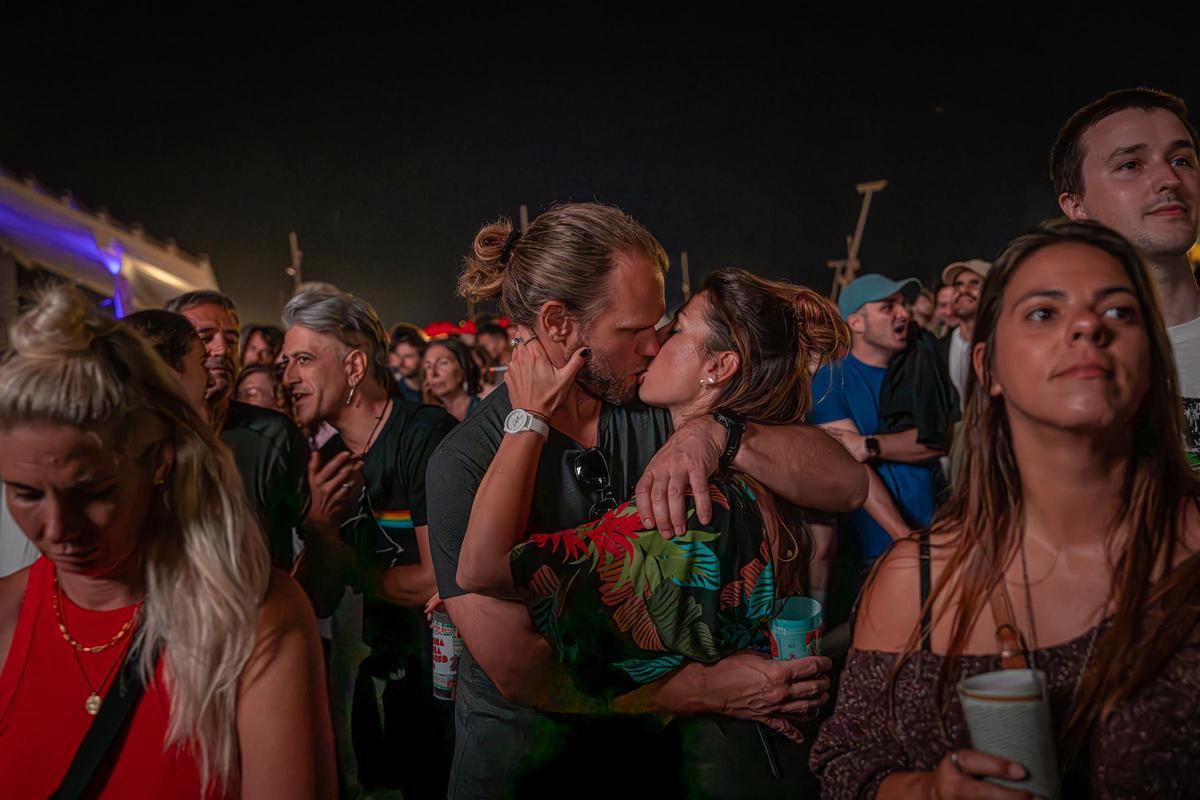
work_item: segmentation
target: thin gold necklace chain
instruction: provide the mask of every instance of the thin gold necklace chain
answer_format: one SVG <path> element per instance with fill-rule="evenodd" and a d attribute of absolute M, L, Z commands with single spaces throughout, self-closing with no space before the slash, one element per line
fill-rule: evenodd
<path fill-rule="evenodd" d="M 54 579 L 54 590 L 52 598 L 57 624 L 64 640 L 76 651 L 91 653 L 100 653 L 118 643 L 127 635 L 139 618 L 144 604 L 144 599 L 137 604 L 131 617 L 121 628 L 114 637 L 104 644 L 92 646 L 86 646 L 77 641 L 70 633 L 66 626 L 65 613 L 62 606 L 62 592 L 56 572 Z"/>
<path fill-rule="evenodd" d="M 1067 714 L 1072 713 L 1080 693 L 1084 676 L 1092 660 L 1099 631 L 1103 624 L 1104 617 L 1111 599 L 1111 586 L 1105 602 L 1100 611 L 1100 618 L 1097 623 L 1092 629 L 1088 641 L 1088 645 L 1083 662 L 1079 669 L 1073 689 L 1070 702 L 1067 708 Z M 1026 604 L 1026 614 L 1032 640 L 1029 655 L 1031 669 L 1037 669 L 1036 661 L 1037 635 L 1033 611 L 1028 567 L 1027 563 L 1025 538 L 1022 532 L 1021 549 L 1021 556 Z"/>
<path fill-rule="evenodd" d="M 116 659 L 106 672 L 102 679 L 97 686 L 93 687 L 80 658 L 78 651 L 72 648 L 72 653 L 90 693 L 89 698 L 89 702 L 93 696 L 99 701 L 99 692 L 108 681 L 118 665 L 122 663 L 125 659 L 120 657 Z"/>

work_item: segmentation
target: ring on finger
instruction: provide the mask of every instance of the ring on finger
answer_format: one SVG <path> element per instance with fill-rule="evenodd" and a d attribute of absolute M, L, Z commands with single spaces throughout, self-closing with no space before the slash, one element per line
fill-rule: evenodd
<path fill-rule="evenodd" d="M 962 773 L 963 771 L 959 763 L 959 757 L 957 751 L 953 751 L 950 755 L 950 761 L 956 771 Z"/>
<path fill-rule="evenodd" d="M 349 489 L 353 486 L 352 482 L 344 482 L 340 485 L 342 489 Z"/>
<path fill-rule="evenodd" d="M 515 348 L 521 344 L 523 340 L 520 336 L 516 337 L 513 337 L 510 342 L 511 346 Z"/>

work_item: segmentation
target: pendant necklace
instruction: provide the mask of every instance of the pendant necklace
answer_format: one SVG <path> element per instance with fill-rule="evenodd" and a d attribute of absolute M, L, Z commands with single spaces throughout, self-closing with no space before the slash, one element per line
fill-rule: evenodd
<path fill-rule="evenodd" d="M 139 602 L 130 618 L 108 642 L 94 646 L 85 646 L 74 639 L 68 631 L 62 605 L 60 584 L 56 573 L 52 601 L 60 634 L 70 646 L 73 657 L 89 690 L 89 694 L 84 704 L 84 708 L 89 715 L 96 716 L 103 702 L 99 692 L 109 680 L 116 668 L 125 659 L 119 658 L 115 660 L 97 686 L 93 687 L 79 654 L 80 652 L 95 654 L 111 648 L 127 636 L 140 618 L 144 602 Z"/>

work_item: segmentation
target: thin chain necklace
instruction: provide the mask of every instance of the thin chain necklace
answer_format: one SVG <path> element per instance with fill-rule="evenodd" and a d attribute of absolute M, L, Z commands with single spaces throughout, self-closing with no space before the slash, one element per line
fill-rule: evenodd
<path fill-rule="evenodd" d="M 136 606 L 131 617 L 109 641 L 100 645 L 86 646 L 75 640 L 66 627 L 65 615 L 63 611 L 61 598 L 62 594 L 57 575 L 54 578 L 54 592 L 52 596 L 52 601 L 59 630 L 65 641 L 72 646 L 73 651 L 93 654 L 102 652 L 117 644 L 129 633 L 140 617 L 144 601 L 140 601 Z"/>
<path fill-rule="evenodd" d="M 1073 689 L 1070 702 L 1066 710 L 1067 715 L 1072 713 L 1076 704 L 1082 685 L 1083 680 L 1094 654 L 1094 650 L 1100 629 L 1111 598 L 1111 585 L 1105 604 L 1101 607 L 1100 618 L 1097 623 L 1092 629 L 1088 639 L 1088 644 L 1084 660 L 1079 669 Z M 1025 537 L 1022 533 L 1021 550 L 1021 556 L 1026 604 L 1026 612 L 1032 643 L 1030 650 L 1030 667 L 1036 669 L 1037 632 L 1034 619 L 1028 567 L 1027 562 Z"/>
<path fill-rule="evenodd" d="M 73 638 L 66 627 L 65 615 L 62 608 L 61 589 L 56 572 L 54 579 L 54 591 L 52 595 L 52 601 L 59 629 L 64 639 L 71 647 L 72 654 L 89 692 L 83 706 L 88 714 L 95 716 L 100 709 L 102 702 L 99 692 L 109 680 L 116 668 L 124 659 L 120 657 L 115 660 L 97 685 L 93 687 L 80 657 L 80 652 L 92 654 L 98 653 L 108 649 L 124 639 L 139 619 L 144 605 L 144 601 L 138 602 L 130 618 L 109 642 L 96 646 L 84 646 Z"/>
<path fill-rule="evenodd" d="M 392 400 L 388 399 L 380 414 L 376 419 L 375 425 L 365 441 L 363 449 L 359 456 L 360 459 L 364 457 L 371 444 L 374 437 L 379 428 L 382 421 L 387 414 L 388 410 L 392 404 Z"/>

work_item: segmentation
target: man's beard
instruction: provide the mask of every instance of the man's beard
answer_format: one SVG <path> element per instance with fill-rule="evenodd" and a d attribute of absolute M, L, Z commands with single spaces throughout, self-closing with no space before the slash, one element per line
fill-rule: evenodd
<path fill-rule="evenodd" d="M 638 386 L 636 382 L 629 384 L 621 377 L 616 375 L 610 361 L 602 357 L 594 348 L 590 357 L 579 372 L 576 381 L 585 392 L 605 402 L 615 405 L 627 404 L 637 399 Z"/>

